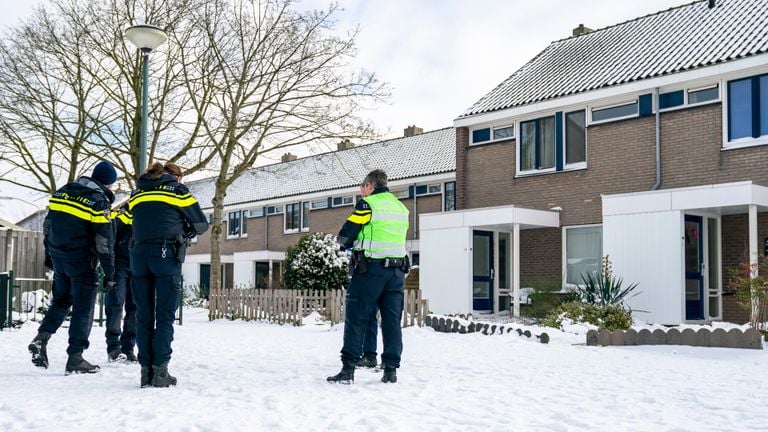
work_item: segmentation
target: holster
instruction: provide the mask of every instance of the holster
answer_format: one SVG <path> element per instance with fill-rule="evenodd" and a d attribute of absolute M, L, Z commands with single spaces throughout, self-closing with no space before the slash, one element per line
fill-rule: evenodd
<path fill-rule="evenodd" d="M 400 269 L 403 273 L 409 273 L 411 267 L 410 260 L 408 255 L 406 255 L 403 260 L 403 264 L 401 264 Z"/>
<path fill-rule="evenodd" d="M 188 245 L 187 239 L 179 233 L 176 238 L 176 239 L 173 245 L 175 255 L 178 261 L 182 263 L 185 261 L 186 253 Z"/>
<path fill-rule="evenodd" d="M 353 274 L 362 274 L 367 273 L 367 260 L 365 259 L 363 251 L 354 250 L 352 256 L 353 268 Z"/>

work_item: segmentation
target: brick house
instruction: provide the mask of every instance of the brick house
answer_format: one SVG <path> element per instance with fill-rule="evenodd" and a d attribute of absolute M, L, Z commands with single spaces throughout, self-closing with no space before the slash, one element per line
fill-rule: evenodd
<path fill-rule="evenodd" d="M 421 215 L 421 287 L 435 313 L 508 310 L 519 315 L 521 289 L 548 285 L 563 289 L 579 283 L 581 274 L 598 269 L 601 256 L 610 255 L 614 272 L 629 282 L 638 282 L 640 294 L 629 302 L 639 319 L 666 324 L 719 320 L 744 322 L 750 313 L 738 305 L 723 276 L 727 269 L 743 261 L 754 261 L 768 243 L 768 161 L 768 0 L 715 0 L 695 2 L 594 31 L 579 25 L 572 37 L 556 41 L 455 119 L 457 212 Z"/>
<path fill-rule="evenodd" d="M 338 144 L 338 151 L 301 158 L 286 154 L 279 163 L 250 170 L 233 183 L 225 197 L 222 246 L 222 279 L 224 287 L 279 287 L 286 248 L 297 243 L 301 236 L 310 232 L 337 233 L 359 198 L 359 184 L 368 172 L 376 168 L 384 169 L 388 173 L 390 190 L 401 198 L 413 218 L 408 234 L 407 248 L 413 260 L 419 262 L 418 214 L 455 210 L 455 131 L 452 127 L 424 133 L 421 129 L 412 126 L 405 129 L 404 137 L 356 147 L 347 141 Z M 192 243 L 182 268 L 185 285 L 207 285 L 210 280 L 210 234 L 206 233 Z M 190 190 L 200 203 L 205 213 L 212 217 L 213 179 L 205 179 L 188 183 Z"/>

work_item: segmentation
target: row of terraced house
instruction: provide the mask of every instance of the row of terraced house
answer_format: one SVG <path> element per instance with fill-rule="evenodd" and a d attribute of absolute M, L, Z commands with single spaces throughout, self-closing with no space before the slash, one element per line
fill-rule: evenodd
<path fill-rule="evenodd" d="M 545 280 L 564 290 L 580 283 L 581 274 L 599 269 L 602 256 L 609 256 L 616 274 L 640 286 L 630 305 L 639 319 L 664 324 L 720 320 L 744 322 L 749 316 L 726 285 L 725 271 L 743 261 L 755 262 L 768 241 L 768 0 L 710 0 L 695 2 L 594 31 L 579 25 L 570 37 L 554 42 L 453 120 L 453 127 L 427 132 L 409 126 L 404 137 L 366 145 L 339 144 L 339 151 L 292 160 L 251 170 L 229 189 L 225 203 L 225 239 L 222 246 L 224 286 L 278 286 L 286 248 L 307 232 L 336 232 L 356 201 L 360 181 L 370 169 L 381 168 L 389 172 L 391 189 L 412 212 L 407 249 L 420 268 L 419 284 L 434 313 L 520 311 L 521 293 Z M 210 271 L 209 240 L 203 235 L 191 249 L 183 269 L 186 283 L 207 283 Z M 204 179 L 189 185 L 202 204 L 211 202 L 213 182 Z"/>

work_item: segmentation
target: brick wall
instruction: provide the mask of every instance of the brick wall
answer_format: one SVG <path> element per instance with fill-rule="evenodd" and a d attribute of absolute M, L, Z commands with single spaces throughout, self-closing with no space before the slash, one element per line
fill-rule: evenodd
<path fill-rule="evenodd" d="M 542 229 L 526 229 L 520 231 L 520 279 L 521 287 L 540 287 L 543 283 L 547 286 L 554 284 L 558 285 L 562 279 L 562 236 L 560 228 L 544 228 Z"/>
<path fill-rule="evenodd" d="M 723 320 L 740 323 L 749 322 L 750 312 L 749 308 L 740 305 L 737 296 L 733 295 L 732 291 L 728 286 L 728 269 L 736 267 L 741 263 L 749 260 L 748 245 L 748 214 L 740 214 L 736 215 L 722 215 L 722 253 L 723 297 Z M 758 214 L 758 253 L 763 254 L 763 242 L 768 236 L 768 214 Z"/>

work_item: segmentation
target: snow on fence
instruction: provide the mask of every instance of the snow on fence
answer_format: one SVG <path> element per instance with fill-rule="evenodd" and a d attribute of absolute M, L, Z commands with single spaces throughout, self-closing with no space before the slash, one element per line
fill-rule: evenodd
<path fill-rule="evenodd" d="M 334 325 L 344 321 L 344 300 L 347 290 L 299 290 L 277 289 L 222 289 L 209 293 L 209 319 L 236 319 L 268 321 L 283 324 L 301 325 L 303 317 L 312 312 L 318 312 Z M 405 290 L 404 295 L 404 308 L 401 326 L 405 327 L 417 325 L 421 327 L 428 312 L 428 301 L 421 298 L 421 290 Z"/>

